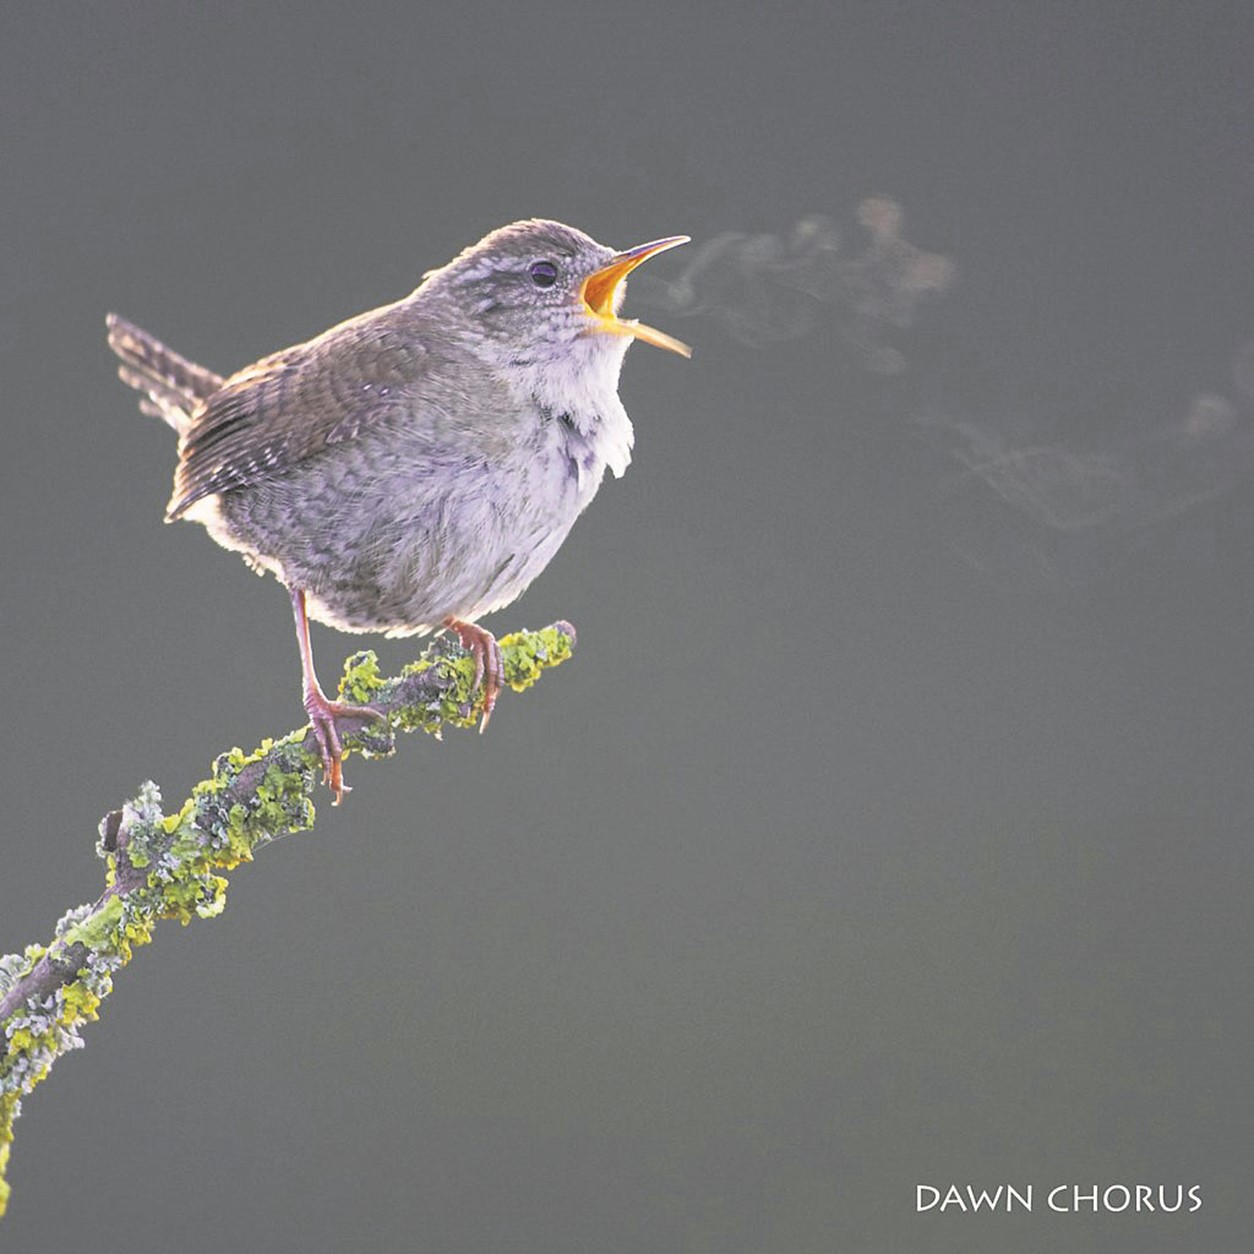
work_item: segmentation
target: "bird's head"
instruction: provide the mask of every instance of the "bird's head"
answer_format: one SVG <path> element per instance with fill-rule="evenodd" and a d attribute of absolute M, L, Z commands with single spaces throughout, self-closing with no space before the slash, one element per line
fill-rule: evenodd
<path fill-rule="evenodd" d="M 688 241 L 688 236 L 668 237 L 616 253 L 578 230 L 554 221 L 531 219 L 499 228 L 462 252 L 447 265 L 427 275 L 424 283 L 456 306 L 464 324 L 493 356 L 512 364 L 542 366 L 545 361 L 578 355 L 622 357 L 632 338 L 690 357 L 691 349 L 675 338 L 631 319 L 619 319 L 627 275 L 649 257 Z"/>

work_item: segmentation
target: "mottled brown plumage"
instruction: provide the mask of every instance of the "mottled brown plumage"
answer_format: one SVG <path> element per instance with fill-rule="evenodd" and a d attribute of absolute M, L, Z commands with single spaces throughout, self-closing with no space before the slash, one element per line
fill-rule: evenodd
<path fill-rule="evenodd" d="M 145 395 L 140 408 L 163 417 L 179 434 L 179 462 L 166 518 L 199 520 L 221 545 L 241 553 L 256 570 L 273 572 L 290 590 L 301 649 L 305 704 L 322 747 L 326 774 L 338 801 L 344 789 L 336 718 L 363 711 L 327 700 L 318 684 L 308 643 L 307 617 L 347 630 L 407 635 L 448 627 L 476 654 L 486 725 L 502 682 L 499 648 L 477 619 L 515 599 L 550 560 L 609 469 L 621 476 L 630 459 L 633 429 L 617 395 L 617 377 L 631 337 L 687 353 L 676 340 L 617 316 L 626 274 L 647 257 L 684 240 L 680 236 L 617 254 L 561 223 L 533 220 L 499 229 L 426 278 L 410 297 L 341 323 L 311 340 L 266 357 L 225 379 L 188 361 L 115 314 L 109 318 L 109 342 L 122 360 L 119 376 Z"/>

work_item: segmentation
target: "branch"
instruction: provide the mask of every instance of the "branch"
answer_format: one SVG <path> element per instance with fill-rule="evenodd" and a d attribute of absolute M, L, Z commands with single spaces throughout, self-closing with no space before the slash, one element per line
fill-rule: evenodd
<path fill-rule="evenodd" d="M 29 945 L 24 953 L 0 956 L 0 1020 L 8 1050 L 0 1055 L 0 1217 L 5 1211 L 9 1193 L 5 1172 L 22 1097 L 46 1077 L 58 1057 L 83 1045 L 80 1026 L 98 1018 L 99 1003 L 112 991 L 113 975 L 130 960 L 133 947 L 147 943 L 157 920 L 211 918 L 224 910 L 227 881 L 220 873 L 252 860 L 255 850 L 285 834 L 310 828 L 316 817 L 311 797 L 322 768 L 313 730 L 300 729 L 277 740 L 266 740 L 250 755 L 235 748 L 215 759 L 212 777 L 197 784 L 179 810 L 166 816 L 156 784 L 145 782 L 134 799 L 101 820 L 97 854 L 106 862 L 105 887 L 95 903 L 70 910 L 57 924 L 50 945 Z M 397 731 L 423 730 L 439 737 L 445 725 L 468 727 L 476 722 L 473 658 L 453 641 L 440 638 L 395 678 L 382 679 L 374 652 L 359 652 L 347 660 L 339 691 L 344 699 L 380 710 L 387 719 L 340 720 L 344 749 L 372 757 L 392 755 Z M 500 640 L 507 684 L 519 692 L 535 683 L 541 671 L 571 657 L 576 635 L 569 623 L 560 622 L 540 631 L 515 633 Z"/>

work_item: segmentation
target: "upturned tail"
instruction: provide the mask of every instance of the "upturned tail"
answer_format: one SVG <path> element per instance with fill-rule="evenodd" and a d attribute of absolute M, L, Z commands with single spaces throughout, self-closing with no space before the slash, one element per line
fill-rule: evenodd
<path fill-rule="evenodd" d="M 121 360 L 118 370 L 120 380 L 142 394 L 139 405 L 142 412 L 161 418 L 181 436 L 186 432 L 199 405 L 223 385 L 222 377 L 184 358 L 135 325 L 115 314 L 108 314 L 107 321 L 109 345 Z"/>

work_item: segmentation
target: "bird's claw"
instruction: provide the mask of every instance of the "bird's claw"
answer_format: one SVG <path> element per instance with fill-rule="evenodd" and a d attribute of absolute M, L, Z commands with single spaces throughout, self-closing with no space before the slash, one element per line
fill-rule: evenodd
<path fill-rule="evenodd" d="M 485 731 L 495 706 L 498 695 L 505 683 L 503 656 L 499 644 L 491 632 L 475 624 L 449 617 L 443 625 L 456 633 L 462 645 L 475 657 L 475 668 L 472 686 L 472 693 L 482 688 L 483 696 L 483 712 L 479 730 L 481 734 Z"/>
<path fill-rule="evenodd" d="M 323 768 L 322 782 L 332 791 L 332 804 L 341 805 L 344 794 L 352 789 L 343 780 L 343 747 L 337 719 L 386 719 L 385 714 L 369 706 L 329 700 L 319 689 L 305 692 L 304 703 L 318 745 Z"/>

